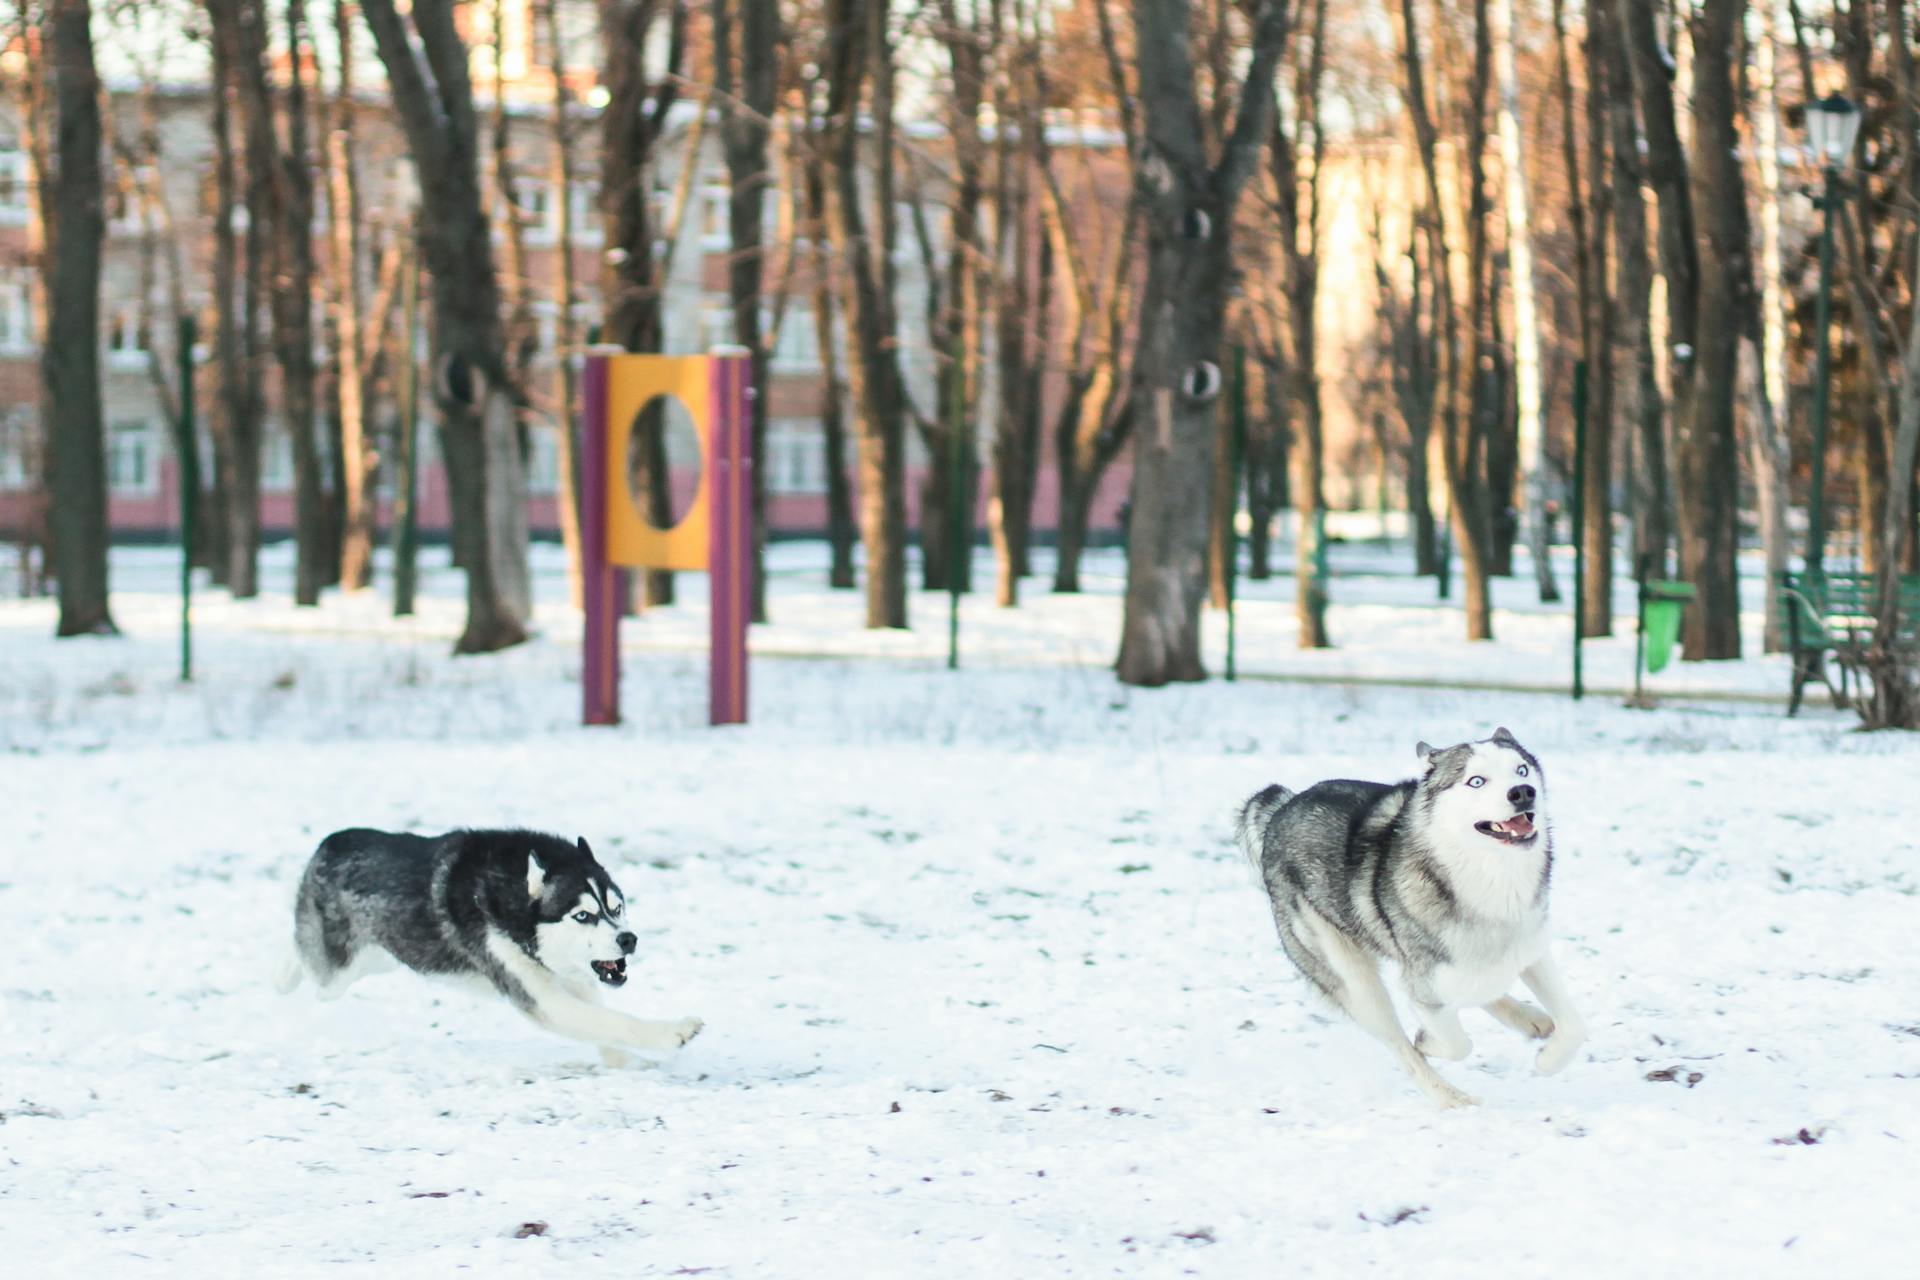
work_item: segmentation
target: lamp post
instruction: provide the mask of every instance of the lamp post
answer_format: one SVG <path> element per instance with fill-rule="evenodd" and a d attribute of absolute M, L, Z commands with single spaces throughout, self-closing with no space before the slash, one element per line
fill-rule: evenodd
<path fill-rule="evenodd" d="M 1835 212 L 1844 204 L 1845 190 L 1840 177 L 1840 167 L 1851 153 L 1860 124 L 1860 108 L 1836 93 L 1807 106 L 1806 125 L 1809 144 L 1824 173 L 1823 193 L 1815 198 L 1816 207 L 1823 211 L 1819 283 L 1816 308 L 1816 361 L 1813 393 L 1811 475 L 1805 572 L 1811 581 L 1824 575 L 1824 481 L 1830 369 L 1830 306 Z"/>

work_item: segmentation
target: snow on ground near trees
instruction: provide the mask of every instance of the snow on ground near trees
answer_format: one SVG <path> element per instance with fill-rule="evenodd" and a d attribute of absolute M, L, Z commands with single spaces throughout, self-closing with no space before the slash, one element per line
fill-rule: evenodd
<path fill-rule="evenodd" d="M 119 641 L 53 642 L 46 602 L 0 602 L 0 1237 L 37 1274 L 317 1274 L 345 1263 L 383 1272 L 766 1276 L 1351 1275 L 1372 1264 L 1394 1275 L 1889 1275 L 1911 1273 L 1920 1131 L 1920 859 L 1914 737 L 1858 734 L 1819 698 L 1794 722 L 1773 702 L 1675 699 L 1654 713 L 1536 693 L 1260 682 L 1129 692 L 1103 669 L 1118 631 L 1113 560 L 1097 560 L 1086 600 L 1034 599 L 1016 616 L 969 604 L 963 672 L 942 670 L 944 598 L 917 595 L 913 635 L 860 633 L 857 597 L 816 590 L 813 549 L 780 548 L 772 627 L 757 632 L 752 727 L 708 730 L 697 602 L 628 624 L 625 728 L 578 729 L 577 637 L 544 554 L 542 637 L 513 653 L 452 661 L 458 583 L 435 572 L 421 619 L 394 624 L 379 597 L 289 608 L 284 554 L 269 558 L 274 595 L 243 605 L 202 597 L 196 684 L 177 686 L 167 556 L 117 552 Z M 1228 839 L 1231 807 L 1268 780 L 1406 776 L 1414 742 L 1482 736 L 1504 723 L 1543 756 L 1558 840 L 1553 929 L 1593 1041 L 1562 1076 L 1534 1078 L 1531 1045 L 1471 1014 L 1472 1058 L 1440 1068 L 1485 1105 L 1438 1114 L 1359 1031 L 1313 1002 L 1278 950 L 1264 901 Z M 615 1071 L 496 1005 L 403 973 L 368 979 L 334 1004 L 270 991 L 303 858 L 327 831 L 355 823 L 426 830 L 499 822 L 587 835 L 628 893 L 643 945 L 619 1009 L 707 1019 L 706 1033 L 659 1067 Z M 1270 671 L 1548 683 L 1564 678 L 1565 616 L 1526 606 L 1526 581 L 1500 583 L 1499 645 L 1471 647 L 1425 585 L 1367 573 L 1370 552 L 1342 547 L 1332 656 L 1294 655 L 1287 585 L 1261 586 L 1240 620 L 1244 665 Z M 1655 677 L 1657 687 L 1782 693 L 1785 671 L 1775 658 Z M 1594 680 L 1626 685 L 1618 639 L 1596 647 Z"/>

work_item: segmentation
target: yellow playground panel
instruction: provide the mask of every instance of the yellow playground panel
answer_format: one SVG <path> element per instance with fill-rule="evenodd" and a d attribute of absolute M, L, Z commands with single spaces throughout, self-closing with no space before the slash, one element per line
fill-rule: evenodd
<path fill-rule="evenodd" d="M 700 484 L 685 516 L 669 530 L 656 529 L 645 520 L 629 489 L 628 452 L 633 423 L 646 404 L 657 396 L 674 396 L 686 407 L 697 435 L 701 458 L 712 457 L 712 360 L 706 356 L 629 356 L 607 358 L 605 455 L 601 467 L 606 516 L 606 559 L 617 566 L 696 571 L 709 567 L 711 506 L 709 484 Z"/>

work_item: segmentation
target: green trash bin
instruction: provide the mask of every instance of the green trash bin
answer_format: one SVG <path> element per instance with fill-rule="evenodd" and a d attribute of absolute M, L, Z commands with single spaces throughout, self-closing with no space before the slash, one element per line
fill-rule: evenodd
<path fill-rule="evenodd" d="M 1670 662 L 1674 645 L 1678 639 L 1685 606 L 1696 597 L 1696 588 L 1690 583 L 1667 580 L 1653 580 L 1643 583 L 1640 595 L 1640 626 L 1643 639 L 1643 659 L 1645 671 L 1650 674 L 1660 672 Z"/>

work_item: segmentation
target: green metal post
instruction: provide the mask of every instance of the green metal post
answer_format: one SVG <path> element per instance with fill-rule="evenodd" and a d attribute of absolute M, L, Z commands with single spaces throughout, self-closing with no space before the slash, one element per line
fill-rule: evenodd
<path fill-rule="evenodd" d="M 1233 378 L 1229 448 L 1228 536 L 1226 562 L 1223 567 L 1227 604 L 1227 641 L 1225 677 L 1229 682 L 1237 680 L 1237 573 L 1240 544 L 1237 515 L 1247 434 L 1245 354 L 1244 345 L 1236 344 L 1233 349 Z"/>
<path fill-rule="evenodd" d="M 196 544 L 197 499 L 200 485 L 198 449 L 195 430 L 194 373 L 197 326 L 191 314 L 179 317 L 177 331 L 180 408 L 177 429 L 182 551 L 181 572 L 181 654 L 180 681 L 192 681 L 191 602 L 192 573 Z"/>
<path fill-rule="evenodd" d="M 948 669 L 957 670 L 959 665 L 960 605 L 965 557 L 971 552 L 968 546 L 969 513 L 966 508 L 968 463 L 965 445 L 965 370 L 957 365 L 952 372 L 952 391 L 949 408 L 949 430 L 952 442 L 950 462 L 951 479 L 950 498 L 952 513 L 947 575 L 950 603 Z"/>
<path fill-rule="evenodd" d="M 394 535 L 394 616 L 408 616 L 414 612 L 417 548 L 417 364 L 419 272 L 417 251 L 408 254 L 403 285 L 402 353 L 396 370 L 398 403 L 400 412 L 399 475 L 396 489 Z"/>
<path fill-rule="evenodd" d="M 1816 356 L 1811 422 L 1812 437 L 1811 470 L 1805 574 L 1816 587 L 1824 572 L 1824 491 L 1826 442 L 1830 380 L 1830 302 L 1833 261 L 1833 223 L 1843 195 L 1838 172 L 1832 165 L 1825 166 L 1825 195 L 1819 203 L 1824 212 L 1819 255 L 1820 266 L 1815 318 Z"/>
<path fill-rule="evenodd" d="M 1574 474 L 1571 512 L 1575 567 L 1573 605 L 1572 697 L 1576 702 L 1583 697 L 1583 640 L 1585 593 L 1584 488 L 1586 473 L 1586 443 L 1588 392 L 1588 367 L 1584 360 L 1575 361 L 1573 382 L 1574 452 Z"/>

